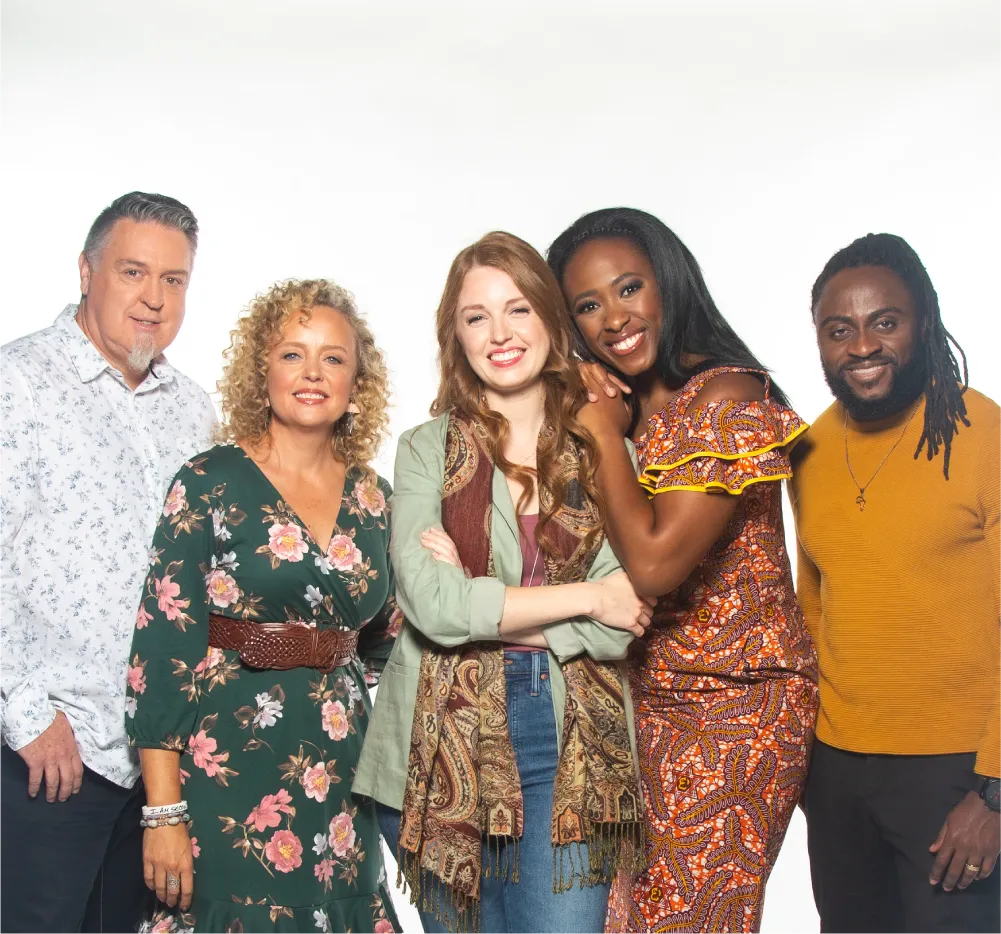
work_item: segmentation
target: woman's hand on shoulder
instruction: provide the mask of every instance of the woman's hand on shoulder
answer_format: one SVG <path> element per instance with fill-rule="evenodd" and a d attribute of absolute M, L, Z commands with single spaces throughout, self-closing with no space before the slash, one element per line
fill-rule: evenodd
<path fill-rule="evenodd" d="M 650 625 L 656 601 L 639 596 L 636 592 L 627 574 L 623 571 L 618 571 L 595 583 L 596 604 L 590 616 L 607 626 L 631 632 L 634 636 L 641 637 Z"/>
<path fill-rule="evenodd" d="M 596 437 L 614 436 L 620 438 L 624 437 L 628 431 L 632 415 L 630 405 L 623 396 L 631 391 L 627 386 L 597 363 L 581 363 L 580 369 L 583 380 L 588 392 L 589 401 L 583 406 L 577 416 L 580 423 Z"/>
<path fill-rule="evenodd" d="M 186 824 L 175 824 L 144 830 L 143 851 L 144 879 L 148 888 L 155 892 L 159 900 L 170 907 L 179 906 L 182 911 L 187 911 L 190 907 L 193 895 L 193 862 L 192 847 Z M 176 886 L 168 886 L 169 876 L 178 881 Z"/>

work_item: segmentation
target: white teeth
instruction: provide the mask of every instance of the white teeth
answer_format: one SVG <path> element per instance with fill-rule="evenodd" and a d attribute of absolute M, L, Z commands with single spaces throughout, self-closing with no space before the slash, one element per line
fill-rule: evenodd
<path fill-rule="evenodd" d="M 490 354 L 490 359 L 499 362 L 507 362 L 515 359 L 521 356 L 525 352 L 520 349 L 512 349 L 512 350 Z"/>
<path fill-rule="evenodd" d="M 294 394 L 297 398 L 313 400 L 322 400 L 326 398 L 324 395 L 316 393 L 306 392 L 298 392 Z"/>
<path fill-rule="evenodd" d="M 641 331 L 633 335 L 620 341 L 611 344 L 611 347 L 616 350 L 624 351 L 633 349 L 641 339 L 643 332 Z"/>

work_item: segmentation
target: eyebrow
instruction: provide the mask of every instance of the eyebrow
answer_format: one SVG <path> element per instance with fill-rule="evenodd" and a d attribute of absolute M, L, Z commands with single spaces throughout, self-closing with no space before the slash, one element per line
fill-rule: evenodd
<path fill-rule="evenodd" d="M 462 306 L 459 310 L 460 314 L 473 310 L 487 311 L 486 307 L 480 303 L 479 303 Z M 528 304 L 528 300 L 523 297 L 519 296 L 506 301 L 504 307 L 506 308 L 513 304 L 522 303 Z"/>
<path fill-rule="evenodd" d="M 149 266 L 144 262 L 136 259 L 128 258 L 122 258 L 116 262 L 116 266 L 133 266 L 138 267 L 149 272 Z M 178 269 L 174 270 L 166 270 L 161 275 L 184 276 L 189 275 L 189 271 L 184 269 Z"/>
<path fill-rule="evenodd" d="M 642 278 L 642 274 L 635 272 L 627 271 L 611 281 L 610 285 L 614 287 L 625 279 L 632 277 Z M 597 293 L 597 289 L 590 289 L 581 292 L 573 298 L 570 304 L 575 304 L 583 297 Z"/>
<path fill-rule="evenodd" d="M 300 348 L 304 348 L 308 345 L 302 342 L 287 340 L 284 339 L 279 342 L 277 346 L 282 346 L 286 345 Z M 347 355 L 348 351 L 347 348 L 342 345 L 323 345 L 320 351 L 338 350 Z"/>
<path fill-rule="evenodd" d="M 888 313 L 905 314 L 904 310 L 896 306 L 889 305 L 875 310 L 865 316 L 865 321 L 867 324 Z M 820 328 L 826 326 L 830 323 L 841 322 L 848 324 L 854 324 L 854 319 L 846 315 L 837 315 L 833 314 L 824 317 L 819 324 Z"/>

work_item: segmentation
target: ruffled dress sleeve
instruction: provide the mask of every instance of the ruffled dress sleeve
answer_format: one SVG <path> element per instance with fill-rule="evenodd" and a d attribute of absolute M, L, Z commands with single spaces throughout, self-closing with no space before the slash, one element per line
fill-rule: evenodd
<path fill-rule="evenodd" d="M 787 480 L 792 474 L 788 450 L 809 426 L 793 410 L 771 399 L 759 401 L 713 401 L 693 408 L 685 412 L 675 430 L 651 432 L 651 439 L 645 449 L 639 482 L 651 495 L 674 490 L 701 491 L 722 491 L 737 496 L 754 483 Z"/>

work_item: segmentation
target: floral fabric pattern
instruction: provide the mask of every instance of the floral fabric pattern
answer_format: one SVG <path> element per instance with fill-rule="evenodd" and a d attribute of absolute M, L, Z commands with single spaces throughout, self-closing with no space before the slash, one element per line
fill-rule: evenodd
<path fill-rule="evenodd" d="M 153 544 L 125 678 L 127 730 L 134 746 L 178 750 L 197 852 L 194 902 L 184 915 L 162 907 L 145 925 L 155 931 L 329 930 L 392 931 L 397 923 L 386 885 L 374 809 L 351 799 L 350 788 L 372 706 L 365 686 L 386 664 L 398 624 L 389 559 L 388 484 L 372 486 L 349 474 L 329 547 L 322 549 L 263 473 L 239 447 L 225 444 L 188 461 L 170 487 Z M 286 671 L 252 669 L 243 664 L 237 652 L 208 646 L 209 614 L 244 620 L 359 630 L 360 661 L 328 672 L 299 668 Z"/>
<path fill-rule="evenodd" d="M 791 475 L 787 446 L 807 427 L 794 412 L 767 397 L 763 402 L 723 402 L 691 407 L 692 400 L 719 369 L 696 375 L 668 407 L 650 420 L 646 434 L 637 444 L 642 484 L 654 495 L 675 490 L 713 491 L 739 496 L 735 515 L 717 543 L 676 592 L 660 598 L 646 639 L 634 642 L 630 670 L 647 824 L 644 870 L 633 878 L 621 873 L 612 888 L 607 927 L 608 931 L 756 931 L 760 926 L 765 884 L 803 786 L 818 705 L 816 658 L 794 591 L 781 514 L 781 480 Z"/>

